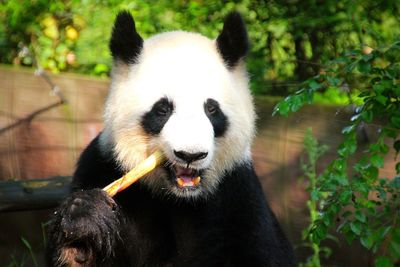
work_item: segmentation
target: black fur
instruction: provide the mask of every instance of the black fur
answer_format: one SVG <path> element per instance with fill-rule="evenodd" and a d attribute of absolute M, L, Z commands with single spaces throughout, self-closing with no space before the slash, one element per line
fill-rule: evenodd
<path fill-rule="evenodd" d="M 49 255 L 48 260 L 49 266 L 53 266 L 58 263 L 61 266 L 69 266 L 73 263 L 77 262 L 91 266 L 103 266 L 111 262 L 118 253 L 117 247 L 121 244 L 122 240 L 119 235 L 122 228 L 121 221 L 123 218 L 119 213 L 119 209 L 115 202 L 102 189 L 95 189 L 86 191 L 77 191 L 71 194 L 69 198 L 65 200 L 54 215 L 53 222 L 49 227 L 49 244 L 55 246 Z"/>
<path fill-rule="evenodd" d="M 242 57 L 243 58 L 247 53 L 249 48 L 249 44 L 247 32 L 245 25 L 242 18 L 240 14 L 236 12 L 231 12 L 226 18 L 224 24 L 223 29 L 217 39 L 217 47 L 225 62 L 229 69 L 233 69 Z"/>
<path fill-rule="evenodd" d="M 106 156 L 100 155 L 97 137 L 83 153 L 73 181 L 74 188 L 81 187 L 87 190 L 74 192 L 60 207 L 51 224 L 49 234 L 49 266 L 54 266 L 59 254 L 63 249 L 75 246 L 81 266 L 189 266 L 193 267 L 232 266 L 295 266 L 291 248 L 266 202 L 261 187 L 250 163 L 237 166 L 224 177 L 216 193 L 206 200 L 192 201 L 158 197 L 153 196 L 139 181 L 115 197 L 116 207 L 112 200 L 98 189 L 90 189 L 107 185 L 109 181 L 120 174 L 109 152 Z M 92 265 L 87 265 L 86 259 L 92 259 Z"/>
<path fill-rule="evenodd" d="M 123 11 L 118 14 L 114 25 L 110 42 L 110 48 L 113 58 L 116 59 L 121 60 L 127 64 L 133 64 L 137 63 L 137 58 L 140 54 L 143 47 L 143 40 L 136 30 L 134 20 L 130 13 L 126 11 Z"/>
<path fill-rule="evenodd" d="M 207 100 L 204 105 L 204 109 L 206 114 L 210 121 L 213 127 L 215 137 L 219 137 L 223 136 L 227 129 L 229 125 L 229 123 L 228 119 L 225 115 L 220 108 L 219 104 L 216 100 L 212 99 L 207 99 Z"/>
<path fill-rule="evenodd" d="M 142 126 L 145 131 L 149 134 L 154 135 L 159 134 L 162 129 L 168 120 L 172 113 L 174 108 L 173 104 L 167 97 L 163 97 L 154 104 L 151 110 L 144 114 L 141 121 Z"/>

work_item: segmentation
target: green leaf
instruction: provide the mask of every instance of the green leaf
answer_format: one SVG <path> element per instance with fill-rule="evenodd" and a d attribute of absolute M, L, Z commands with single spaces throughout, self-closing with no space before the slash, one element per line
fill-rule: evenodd
<path fill-rule="evenodd" d="M 389 148 L 386 144 L 382 142 L 377 142 L 379 143 L 374 143 L 370 145 L 369 150 L 369 152 L 374 153 L 378 153 L 387 154 L 389 150 Z"/>
<path fill-rule="evenodd" d="M 373 243 L 373 239 L 371 235 L 365 235 L 360 238 L 360 241 L 363 246 L 368 249 L 368 250 L 372 248 Z"/>
<path fill-rule="evenodd" d="M 274 116 L 277 113 L 281 114 L 279 115 L 287 116 L 289 112 L 290 108 L 289 109 L 289 104 L 286 97 L 286 99 L 280 102 L 276 105 L 274 109 L 273 114 Z"/>
<path fill-rule="evenodd" d="M 387 68 L 385 72 L 385 76 L 384 78 L 381 82 L 385 89 L 391 89 L 393 86 L 393 78 L 391 74 L 390 75 L 388 70 Z"/>
<path fill-rule="evenodd" d="M 399 255 L 396 257 L 400 257 L 400 243 L 394 242 L 393 239 L 391 243 L 390 241 L 389 247 L 393 255 Z"/>
<path fill-rule="evenodd" d="M 398 129 L 400 129 L 400 117 L 396 116 L 392 116 L 390 120 L 390 121 L 393 126 L 394 127 Z"/>
<path fill-rule="evenodd" d="M 352 180 L 352 186 L 353 190 L 361 193 L 368 194 L 371 188 L 370 187 L 365 181 L 356 177 L 355 176 Z"/>
<path fill-rule="evenodd" d="M 319 224 L 313 231 L 313 238 L 312 238 L 314 242 L 318 243 L 322 240 L 326 238 L 327 233 L 327 229 L 325 225 L 323 224 Z"/>
<path fill-rule="evenodd" d="M 342 131 L 343 134 L 347 134 L 353 132 L 355 128 L 356 128 L 354 124 L 352 125 L 350 125 L 343 128 Z"/>
<path fill-rule="evenodd" d="M 346 205 L 350 200 L 352 196 L 352 190 L 347 189 L 343 191 L 342 191 L 340 195 L 339 196 L 339 200 L 342 204 Z"/>
<path fill-rule="evenodd" d="M 397 138 L 399 132 L 398 131 L 398 130 L 391 128 L 389 124 L 389 127 L 386 127 L 382 129 L 382 134 L 386 135 L 386 136 L 394 139 Z"/>
<path fill-rule="evenodd" d="M 396 96 L 399 97 L 400 97 L 400 86 L 397 86 L 393 88 L 393 90 Z"/>
<path fill-rule="evenodd" d="M 382 200 L 386 200 L 387 196 L 386 191 L 384 189 L 380 188 L 378 189 L 379 195 L 378 194 L 379 198 L 384 199 Z"/>
<path fill-rule="evenodd" d="M 378 267 L 394 267 L 394 265 L 390 260 L 390 259 L 384 256 L 378 256 L 375 261 L 375 266 Z"/>
<path fill-rule="evenodd" d="M 396 177 L 391 181 L 390 186 L 396 189 L 400 189 L 400 176 L 399 176 L 397 177 Z M 396 164 L 399 165 L 400 165 L 400 161 L 399 163 Z"/>
<path fill-rule="evenodd" d="M 373 89 L 377 94 L 381 94 L 384 90 L 385 88 L 382 84 L 378 83 L 378 84 L 373 85 Z"/>
<path fill-rule="evenodd" d="M 319 195 L 320 195 L 318 190 L 314 189 L 313 191 L 312 189 L 310 196 L 311 196 L 311 200 L 315 201 L 319 199 Z"/>
<path fill-rule="evenodd" d="M 387 226 L 387 227 L 383 229 L 380 235 L 380 238 L 383 239 L 387 236 L 388 233 L 392 230 L 392 226 Z"/>
<path fill-rule="evenodd" d="M 342 83 L 342 79 L 335 77 L 327 76 L 327 80 L 330 84 L 330 85 L 335 87 L 341 84 Z"/>
<path fill-rule="evenodd" d="M 355 63 L 351 63 L 349 64 L 344 67 L 344 71 L 347 73 L 351 73 L 354 69 L 356 66 L 356 64 Z"/>
<path fill-rule="evenodd" d="M 388 98 L 380 94 L 375 97 L 376 101 L 385 106 L 388 100 Z"/>
<path fill-rule="evenodd" d="M 309 85 L 310 88 L 314 91 L 318 90 L 318 89 L 322 88 L 322 85 L 314 80 L 311 80 L 308 85 Z"/>
<path fill-rule="evenodd" d="M 373 166 L 370 166 L 364 170 L 363 175 L 364 175 L 370 180 L 376 180 L 378 177 L 379 173 L 379 169 L 377 167 Z"/>
<path fill-rule="evenodd" d="M 28 248 L 31 252 L 32 248 L 28 241 L 23 237 L 21 237 L 21 240 L 27 248 Z"/>
<path fill-rule="evenodd" d="M 372 165 L 378 168 L 382 168 L 384 164 L 384 160 L 383 156 L 382 156 L 378 154 L 374 154 L 376 155 L 372 155 L 370 160 Z"/>
<path fill-rule="evenodd" d="M 366 216 L 361 210 L 357 210 L 354 214 L 355 218 L 359 221 L 363 223 L 367 222 L 366 221 Z"/>
<path fill-rule="evenodd" d="M 370 72 L 371 70 L 371 66 L 370 62 L 360 61 L 358 63 L 358 71 L 360 71 L 360 72 L 365 74 Z"/>
<path fill-rule="evenodd" d="M 358 221 L 354 221 L 350 223 L 350 227 L 353 233 L 357 235 L 360 235 L 362 231 L 362 224 Z"/>
<path fill-rule="evenodd" d="M 346 241 L 350 244 L 353 242 L 356 237 L 353 232 L 349 232 L 345 234 Z"/>
<path fill-rule="evenodd" d="M 109 67 L 107 65 L 103 64 L 96 64 L 95 68 L 94 68 L 93 72 L 95 75 L 99 75 L 105 73 L 107 73 L 109 71 Z"/>
<path fill-rule="evenodd" d="M 336 170 L 340 172 L 344 172 L 346 170 L 347 166 L 347 164 L 345 160 L 343 159 L 337 159 L 333 162 L 333 166 L 334 170 Z"/>
<path fill-rule="evenodd" d="M 372 121 L 373 117 L 373 112 L 370 110 L 364 110 L 363 112 L 362 110 L 361 117 L 362 117 L 364 121 L 368 122 L 368 123 Z"/>
<path fill-rule="evenodd" d="M 338 154 L 343 157 L 347 157 L 354 153 L 355 152 L 357 148 L 357 144 L 356 140 L 355 135 L 347 136 L 343 143 L 340 144 L 337 150 Z"/>
<path fill-rule="evenodd" d="M 291 111 L 294 112 L 298 111 L 304 104 L 303 100 L 301 95 L 294 95 L 290 98 L 289 105 Z"/>

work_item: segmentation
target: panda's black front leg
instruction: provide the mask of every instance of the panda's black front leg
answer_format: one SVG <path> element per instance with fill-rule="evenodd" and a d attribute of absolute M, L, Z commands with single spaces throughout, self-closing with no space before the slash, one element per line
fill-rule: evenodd
<path fill-rule="evenodd" d="M 110 197 L 101 189 L 91 189 L 93 190 L 80 191 L 74 192 L 63 202 L 55 213 L 48 230 L 48 252 L 49 266 L 104 266 L 113 265 L 121 238 L 119 232 L 121 228 L 122 218 L 118 207 L 114 200 Z"/>

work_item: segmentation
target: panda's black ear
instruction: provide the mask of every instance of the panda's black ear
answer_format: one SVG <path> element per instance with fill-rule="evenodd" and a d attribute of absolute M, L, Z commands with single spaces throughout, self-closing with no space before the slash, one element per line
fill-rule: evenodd
<path fill-rule="evenodd" d="M 246 55 L 249 49 L 249 44 L 247 32 L 244 22 L 241 16 L 238 12 L 230 12 L 225 19 L 224 24 L 222 31 L 216 40 L 218 49 L 228 68 L 233 69 L 239 61 L 242 58 Z"/>
<path fill-rule="evenodd" d="M 136 30 L 134 20 L 131 14 L 127 11 L 121 11 L 117 16 L 114 25 L 109 46 L 114 60 L 120 60 L 128 64 L 132 64 L 136 63 L 137 58 L 141 51 L 143 47 L 143 40 Z"/>

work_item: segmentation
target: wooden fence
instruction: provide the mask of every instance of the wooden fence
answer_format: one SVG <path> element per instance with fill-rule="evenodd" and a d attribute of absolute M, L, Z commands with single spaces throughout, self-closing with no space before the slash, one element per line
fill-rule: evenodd
<path fill-rule="evenodd" d="M 108 79 L 96 79 L 71 74 L 51 75 L 51 80 L 59 87 L 67 102 L 62 104 L 58 95 L 52 89 L 43 77 L 35 75 L 32 69 L 18 69 L 0 66 L 0 212 L 54 207 L 68 192 L 68 186 L 77 158 L 82 150 L 98 133 L 102 129 L 101 115 L 109 83 Z M 258 134 L 253 147 L 253 155 L 255 167 L 272 208 L 294 244 L 299 244 L 301 231 L 308 223 L 305 202 L 308 197 L 303 184 L 297 179 L 301 176 L 300 159 L 304 154 L 303 139 L 307 128 L 311 127 L 314 134 L 321 143 L 327 144 L 332 148 L 320 161 L 319 167 L 323 168 L 335 155 L 334 150 L 341 140 L 340 132 L 353 111 L 342 108 L 316 106 L 306 107 L 299 112 L 286 118 L 271 116 L 273 105 L 268 99 L 257 98 Z M 359 130 L 360 146 L 367 145 L 370 139 L 374 139 L 379 126 L 373 125 Z M 394 153 L 385 158 L 385 169 L 380 170 L 382 176 L 394 176 Z M 9 219 L 3 219 L 0 215 L 0 226 L 5 227 Z M 0 233 L 0 244 L 11 238 L 2 238 Z M 354 262 L 360 262 L 360 256 L 354 256 Z M 352 260 L 347 254 L 343 262 Z M 345 266 L 340 261 L 336 260 L 337 265 Z"/>

